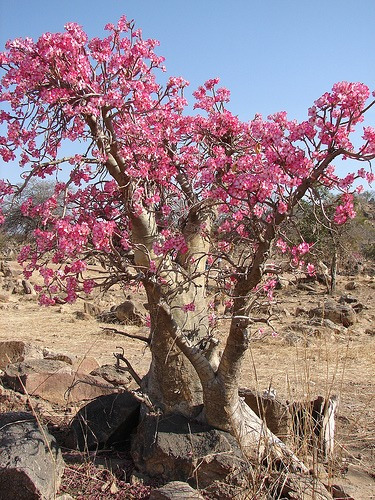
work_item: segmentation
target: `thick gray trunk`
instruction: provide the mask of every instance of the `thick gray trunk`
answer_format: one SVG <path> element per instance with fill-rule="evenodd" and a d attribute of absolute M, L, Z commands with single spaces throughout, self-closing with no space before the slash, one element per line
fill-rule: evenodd
<path fill-rule="evenodd" d="M 195 416 L 200 412 L 203 401 L 202 386 L 196 371 L 187 357 L 183 355 L 180 349 L 170 334 L 171 326 L 171 317 L 165 314 L 163 309 L 159 307 L 160 299 L 160 291 L 151 285 L 146 285 L 151 323 L 151 344 L 152 360 L 146 380 L 147 392 L 154 403 L 166 412 L 179 412 L 187 416 Z M 182 291 L 174 296 L 170 306 L 173 316 L 173 320 L 186 334 L 192 344 L 199 346 L 201 339 L 207 335 L 207 320 L 205 306 L 205 298 L 194 287 L 189 290 Z M 195 311 L 184 312 L 182 306 L 193 297 L 202 305 Z"/>

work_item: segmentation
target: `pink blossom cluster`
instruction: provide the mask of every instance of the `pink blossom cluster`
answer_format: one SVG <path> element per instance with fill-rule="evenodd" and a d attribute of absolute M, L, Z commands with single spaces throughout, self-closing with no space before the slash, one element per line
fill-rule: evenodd
<path fill-rule="evenodd" d="M 138 217 L 153 220 L 157 227 L 153 249 L 158 257 L 168 254 L 173 259 L 189 250 L 184 233 L 184 224 L 192 206 L 199 214 L 209 210 L 218 215 L 212 225 L 216 241 L 213 255 L 230 254 L 238 240 L 246 242 L 250 260 L 269 229 L 285 220 L 296 202 L 302 198 L 308 185 L 325 186 L 345 192 L 334 216 L 334 222 L 340 224 L 354 216 L 353 185 L 359 177 L 371 182 L 374 178 L 373 172 L 362 169 L 340 178 L 332 163 L 339 156 L 369 162 L 375 156 L 375 133 L 373 127 L 364 127 L 361 146 L 356 149 L 351 138 L 357 124 L 362 123 L 364 112 L 371 106 L 369 89 L 362 83 L 340 82 L 316 101 L 304 121 L 291 120 L 284 110 L 265 118 L 258 114 L 246 123 L 227 109 L 230 96 L 228 89 L 218 88 L 219 80 L 215 78 L 208 80 L 194 92 L 196 113 L 189 116 L 184 91 L 188 83 L 183 77 L 170 77 L 164 86 L 157 82 L 157 71 L 164 71 L 164 58 L 155 53 L 158 40 L 142 38 L 142 32 L 123 16 L 117 23 L 106 25 L 106 37 L 90 39 L 77 23 L 68 23 L 63 33 L 45 33 L 35 42 L 29 38 L 10 41 L 1 55 L 0 99 L 6 110 L 1 111 L 0 155 L 5 162 L 16 160 L 35 177 L 43 178 L 70 169 L 69 182 L 56 184 L 55 194 L 41 204 L 28 199 L 21 208 L 24 214 L 42 222 L 35 234 L 36 248 L 25 247 L 19 256 L 28 274 L 34 269 L 42 271 L 46 290 L 41 302 L 53 302 L 57 283 L 63 287 L 68 301 L 74 300 L 82 290 L 89 294 L 95 283 L 80 277 L 86 266 L 85 259 L 91 252 L 104 257 L 110 253 L 123 271 L 124 262 L 131 262 L 132 229 Z M 282 253 L 291 255 L 294 265 L 299 266 L 313 244 L 305 242 L 291 248 L 281 237 L 276 244 Z M 68 158 L 62 156 L 63 144 L 80 140 L 80 153 Z M 51 275 L 48 267 L 37 268 L 50 254 L 60 274 Z M 13 192 L 10 184 L 0 181 L 0 203 Z M 225 284 L 228 292 L 236 285 L 238 277 L 234 268 L 231 277 Z M 157 264 L 150 262 L 150 271 L 155 274 L 164 266 Z M 211 237 L 211 230 L 197 229 L 204 238 Z M 62 197 L 66 206 L 62 215 L 59 203 Z M 212 266 L 218 257 L 210 256 L 207 264 Z M 312 264 L 306 264 L 307 271 L 313 273 Z M 271 279 L 266 292 L 272 294 Z"/>
<path fill-rule="evenodd" d="M 353 219 L 356 215 L 353 202 L 354 198 L 352 194 L 346 192 L 341 198 L 341 203 L 336 207 L 335 214 L 333 219 L 335 223 L 340 225 L 345 223 L 348 218 Z"/>
<path fill-rule="evenodd" d="M 173 235 L 168 232 L 166 232 L 168 236 L 165 237 L 161 240 L 154 243 L 153 248 L 156 255 L 162 255 L 171 252 L 177 252 L 182 254 L 186 253 L 188 249 L 186 241 L 182 234 Z"/>
<path fill-rule="evenodd" d="M 273 279 L 269 279 L 264 283 L 263 288 L 264 292 L 266 293 L 269 300 L 272 300 L 275 287 L 276 287 L 277 281 L 276 279 L 272 278 Z"/>
<path fill-rule="evenodd" d="M 113 233 L 116 227 L 115 221 L 96 221 L 91 228 L 91 234 L 92 242 L 94 246 L 97 250 L 101 250 L 105 252 L 110 252 L 111 248 L 111 241 Z"/>
<path fill-rule="evenodd" d="M 191 303 L 186 304 L 182 306 L 182 309 L 184 312 L 195 311 L 196 307 L 194 303 L 195 302 L 191 302 Z"/>

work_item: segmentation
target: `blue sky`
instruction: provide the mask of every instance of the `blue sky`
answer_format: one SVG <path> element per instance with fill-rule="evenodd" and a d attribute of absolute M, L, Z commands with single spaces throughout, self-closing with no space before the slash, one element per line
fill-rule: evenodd
<path fill-rule="evenodd" d="M 187 1 L 165 0 L 0 0 L 0 51 L 8 39 L 30 36 L 35 39 L 45 31 L 62 31 L 66 22 L 75 21 L 82 25 L 90 36 L 103 36 L 106 22 L 115 22 L 123 14 L 136 21 L 137 26 L 141 28 L 145 37 L 157 38 L 161 43 L 157 53 L 165 56 L 168 76 L 182 76 L 191 82 L 191 92 L 209 78 L 220 77 L 222 84 L 231 90 L 232 100 L 230 110 L 244 120 L 251 119 L 257 111 L 265 115 L 285 109 L 291 118 L 304 119 L 311 103 L 339 80 L 360 81 L 375 89 L 375 67 L 374 63 L 375 41 L 375 0 L 191 0 Z M 0 178 L 6 170 L 0 164 Z M 375 123 L 373 111 L 370 120 Z"/>

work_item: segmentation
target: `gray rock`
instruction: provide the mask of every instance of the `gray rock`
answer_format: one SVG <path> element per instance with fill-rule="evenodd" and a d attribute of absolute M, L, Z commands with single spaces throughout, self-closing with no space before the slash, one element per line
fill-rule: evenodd
<path fill-rule="evenodd" d="M 6 499 L 29 500 L 39 499 L 52 500 L 60 485 L 64 467 L 64 462 L 60 451 L 55 440 L 44 427 L 40 426 L 35 417 L 30 413 L 5 413 L 0 416 L 0 498 Z"/>
<path fill-rule="evenodd" d="M 123 368 L 112 365 L 104 365 L 92 371 L 91 374 L 92 375 L 101 377 L 111 384 L 118 386 L 123 386 L 127 387 L 131 382 L 133 380 L 127 368 Z"/>
<path fill-rule="evenodd" d="M 129 443 L 129 438 L 131 433 L 138 424 L 139 420 L 140 402 L 133 394 L 126 392 L 102 396 L 95 399 L 81 409 L 74 418 L 71 424 L 69 435 L 66 444 L 71 448 L 77 448 L 83 451 L 100 449 L 104 447 L 111 447 L 113 446 L 123 448 Z"/>
<path fill-rule="evenodd" d="M 349 303 L 347 304 L 357 303 L 358 301 L 358 299 L 354 296 L 351 294 L 344 294 L 346 295 L 342 295 L 339 300 L 339 303 L 342 304 Z"/>
<path fill-rule="evenodd" d="M 337 324 L 341 324 L 346 327 L 353 325 L 357 320 L 355 312 L 351 306 L 346 304 L 340 304 L 332 300 L 324 302 L 323 306 L 320 306 L 309 311 L 309 317 L 315 317 L 330 320 Z"/>
<path fill-rule="evenodd" d="M 249 472 L 249 465 L 243 457 L 235 438 L 228 433 L 197 422 L 176 414 L 170 414 L 162 417 L 158 415 L 146 415 L 138 427 L 137 432 L 132 442 L 132 456 L 138 470 L 152 477 L 159 477 L 165 481 L 183 481 L 200 488 L 206 488 L 217 480 L 235 487 L 246 484 Z"/>
<path fill-rule="evenodd" d="M 324 319 L 323 322 L 323 326 L 331 330 L 336 334 L 340 334 L 343 327 L 333 322 L 329 319 Z"/>
<path fill-rule="evenodd" d="M 150 496 L 150 500 L 204 500 L 204 497 L 196 490 L 191 487 L 188 483 L 180 481 L 175 481 L 168 483 L 162 487 L 152 491 Z"/>

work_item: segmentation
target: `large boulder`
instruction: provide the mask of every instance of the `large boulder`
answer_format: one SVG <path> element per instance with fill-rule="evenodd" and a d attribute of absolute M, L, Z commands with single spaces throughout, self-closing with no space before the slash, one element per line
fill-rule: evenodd
<path fill-rule="evenodd" d="M 345 327 L 348 327 L 354 324 L 357 320 L 356 313 L 350 305 L 346 304 L 340 304 L 332 300 L 327 300 L 323 305 L 313 309 L 309 311 L 309 316 L 324 319 L 328 319 L 337 324 L 341 324 Z"/>
<path fill-rule="evenodd" d="M 49 500 L 54 498 L 60 484 L 64 468 L 64 462 L 60 451 L 55 440 L 31 413 L 5 413 L 0 415 L 0 498 L 5 499 L 30 500 L 39 499 Z"/>
<path fill-rule="evenodd" d="M 165 481 L 180 481 L 187 482 L 194 487 L 205 488 L 209 487 L 218 481 L 231 486 L 232 490 L 246 485 L 249 472 L 249 464 L 245 461 L 234 437 L 227 433 L 176 414 L 170 414 L 166 416 L 152 415 L 145 415 L 132 442 L 131 453 L 136 466 L 141 472 L 153 477 L 158 477 Z"/>
<path fill-rule="evenodd" d="M 83 451 L 100 449 L 105 447 L 109 448 L 113 446 L 123 448 L 129 443 L 130 435 L 139 422 L 140 402 L 133 394 L 126 392 L 100 396 L 86 405 L 77 413 L 72 422 L 70 428 L 70 432 L 66 443 L 69 448 L 77 448 Z"/>
<path fill-rule="evenodd" d="M 4 370 L 3 382 L 14 390 L 43 398 L 53 403 L 59 404 L 76 403 L 93 399 L 104 394 L 109 394 L 115 392 L 116 388 L 100 377 L 97 377 L 76 371 L 78 368 L 63 361 L 50 359 L 35 359 L 9 365 Z"/>
<path fill-rule="evenodd" d="M 25 342 L 16 340 L 10 341 L 4 341 L 0 342 L 0 369 L 4 369 L 7 365 L 18 362 L 22 362 L 27 358 L 31 358 L 40 359 L 43 357 L 42 350 L 35 346 L 30 343 Z"/>

